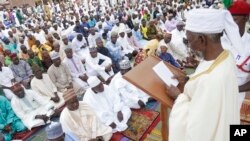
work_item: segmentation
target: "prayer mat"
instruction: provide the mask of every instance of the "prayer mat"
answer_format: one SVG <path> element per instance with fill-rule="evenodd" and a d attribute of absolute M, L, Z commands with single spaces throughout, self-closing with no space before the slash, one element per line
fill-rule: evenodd
<path fill-rule="evenodd" d="M 250 122 L 250 99 L 245 99 L 243 102 L 241 109 L 240 113 L 241 111 L 241 124 L 245 124 L 244 125 L 248 124 L 249 126 Z"/>
<path fill-rule="evenodd" d="M 25 141 L 26 140 L 31 136 L 40 130 L 43 129 L 44 126 L 39 126 L 41 127 L 36 127 L 30 130 L 28 130 L 21 132 L 17 133 L 14 135 L 13 136 L 13 140 L 20 140 Z"/>
<path fill-rule="evenodd" d="M 143 141 L 161 141 L 162 140 L 161 131 L 157 129 L 154 129 L 151 133 L 151 134 L 147 136 L 147 138 Z"/>
<path fill-rule="evenodd" d="M 160 120 L 159 112 L 154 111 L 150 110 L 143 109 L 139 110 L 132 110 L 132 115 L 129 121 L 128 122 L 128 129 L 121 133 L 128 138 L 135 141 L 140 141 L 144 140 L 149 132 L 151 132 L 159 122 Z"/>

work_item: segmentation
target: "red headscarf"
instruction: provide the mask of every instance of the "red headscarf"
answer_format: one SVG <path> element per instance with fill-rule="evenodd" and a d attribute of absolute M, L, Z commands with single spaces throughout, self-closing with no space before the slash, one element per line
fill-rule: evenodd
<path fill-rule="evenodd" d="M 239 1 L 235 1 L 232 6 L 227 9 L 231 12 L 232 15 L 246 15 L 250 14 L 250 4 L 249 4 L 246 2 L 242 0 L 237 0 Z"/>

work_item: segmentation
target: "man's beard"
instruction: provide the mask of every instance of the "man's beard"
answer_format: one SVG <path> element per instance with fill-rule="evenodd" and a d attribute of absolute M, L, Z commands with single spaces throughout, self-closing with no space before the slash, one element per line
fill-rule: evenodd
<path fill-rule="evenodd" d="M 195 54 L 198 60 L 198 61 L 202 61 L 204 58 L 203 53 L 199 51 L 196 51 Z"/>
<path fill-rule="evenodd" d="M 193 54 L 194 52 L 195 57 L 198 61 L 202 61 L 204 58 L 204 56 L 202 52 L 200 51 L 198 51 L 192 50 Z"/>

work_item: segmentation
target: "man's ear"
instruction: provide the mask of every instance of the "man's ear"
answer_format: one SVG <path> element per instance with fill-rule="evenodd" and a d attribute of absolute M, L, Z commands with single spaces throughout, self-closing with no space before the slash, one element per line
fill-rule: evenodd
<path fill-rule="evenodd" d="M 207 37 L 203 34 L 199 34 L 198 37 L 199 44 L 202 44 L 206 46 L 207 44 Z"/>

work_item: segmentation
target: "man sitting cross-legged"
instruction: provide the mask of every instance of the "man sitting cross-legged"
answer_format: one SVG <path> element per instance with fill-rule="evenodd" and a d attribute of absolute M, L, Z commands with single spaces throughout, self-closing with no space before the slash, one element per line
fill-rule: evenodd
<path fill-rule="evenodd" d="M 88 76 L 86 72 L 86 68 L 85 70 L 84 65 L 80 58 L 73 53 L 71 48 L 66 48 L 65 51 L 66 54 L 66 58 L 64 58 L 63 62 L 69 69 L 71 73 L 71 75 L 73 79 L 73 81 L 74 81 L 80 85 L 82 87 L 86 89 L 89 87 L 87 83 L 88 77 Z"/>
<path fill-rule="evenodd" d="M 90 53 L 89 54 L 86 58 L 86 68 L 89 75 L 96 76 L 101 76 L 104 81 L 108 83 L 109 83 L 111 79 L 114 74 L 113 70 L 112 69 L 112 62 L 110 58 L 101 54 L 97 52 L 97 48 L 93 47 L 89 49 Z"/>
<path fill-rule="evenodd" d="M 153 99 L 141 90 L 136 87 L 132 84 L 125 80 L 122 76 L 123 75 L 132 69 L 131 66 L 130 61 L 128 60 L 123 60 L 119 63 L 120 65 L 120 72 L 117 73 L 113 78 L 109 86 L 118 93 L 121 98 L 122 102 L 124 102 L 127 106 L 131 108 L 138 109 L 144 107 L 149 100 L 151 100 Z"/>
<path fill-rule="evenodd" d="M 37 127 L 46 124 L 49 120 L 50 116 L 52 116 L 54 112 L 54 108 L 53 105 L 45 101 L 43 101 L 41 97 L 34 91 L 30 90 L 26 90 L 19 84 L 15 84 L 12 88 L 12 90 L 15 95 L 12 99 L 11 101 L 11 105 L 13 109 L 13 110 L 16 114 L 22 121 L 24 124 L 28 129 L 32 129 L 33 127 Z"/>
<path fill-rule="evenodd" d="M 98 78 L 93 76 L 88 79 L 88 83 L 90 87 L 86 92 L 84 96 L 83 101 L 87 103 L 93 110 L 101 121 L 104 124 L 113 128 L 113 132 L 122 131 L 126 130 L 128 126 L 127 123 L 131 115 L 131 111 L 129 107 L 124 104 L 121 100 L 118 94 L 106 85 L 102 84 L 102 83 Z"/>
<path fill-rule="evenodd" d="M 47 101 L 53 104 L 53 106 L 57 109 L 63 106 L 65 102 L 64 101 L 62 96 L 63 94 L 57 90 L 56 86 L 53 83 L 49 77 L 49 75 L 42 72 L 42 71 L 39 66 L 35 65 L 32 68 L 33 71 L 35 76 L 32 80 L 31 82 L 31 86 L 32 90 L 36 91 L 41 97 L 43 101 Z"/>
<path fill-rule="evenodd" d="M 62 111 L 60 119 L 60 122 L 65 133 L 68 134 L 74 134 L 77 139 L 78 140 L 87 141 L 91 141 L 100 140 L 109 141 L 112 135 L 112 131 L 111 127 L 108 126 L 103 124 L 97 117 L 92 109 L 84 102 L 79 102 L 76 95 L 75 94 L 73 89 L 70 89 L 64 93 L 64 98 L 66 102 L 66 108 Z"/>
<path fill-rule="evenodd" d="M 62 63 L 60 58 L 59 53 L 55 52 L 52 52 L 50 55 L 53 62 L 53 63 L 48 70 L 48 72 L 47 72 L 51 80 L 55 85 L 56 86 L 58 91 L 60 92 L 64 92 L 68 89 L 69 89 L 73 88 L 77 96 L 82 96 L 85 92 L 86 90 L 73 80 L 71 73 L 69 69 L 66 65 Z"/>

